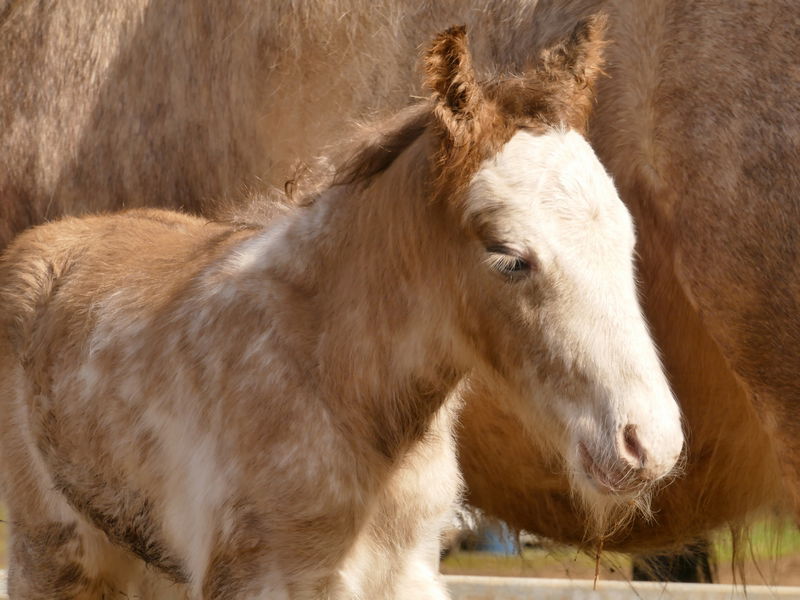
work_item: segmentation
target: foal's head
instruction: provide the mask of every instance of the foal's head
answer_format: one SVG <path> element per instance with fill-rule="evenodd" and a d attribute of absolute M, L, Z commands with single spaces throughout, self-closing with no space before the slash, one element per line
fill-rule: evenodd
<path fill-rule="evenodd" d="M 634 231 L 630 215 L 618 197 L 612 181 L 584 138 L 594 82 L 601 70 L 603 18 L 595 17 L 579 24 L 569 38 L 542 53 L 535 66 L 523 75 L 479 83 L 473 72 L 464 28 L 453 27 L 438 37 L 424 58 L 428 85 L 433 91 L 433 121 L 438 148 L 434 195 L 451 209 L 468 241 L 458 270 L 473 291 L 464 314 L 469 347 L 475 348 L 485 375 L 498 383 L 535 434 L 565 456 L 575 488 L 589 507 L 602 512 L 610 506 L 627 504 L 672 470 L 684 444 L 679 411 L 667 383 L 638 304 L 633 267 Z"/>

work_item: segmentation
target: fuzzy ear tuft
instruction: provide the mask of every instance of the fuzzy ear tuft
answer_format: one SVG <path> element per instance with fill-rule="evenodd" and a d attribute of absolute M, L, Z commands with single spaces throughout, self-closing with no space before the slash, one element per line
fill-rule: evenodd
<path fill-rule="evenodd" d="M 607 23 L 607 16 L 601 12 L 580 21 L 567 38 L 542 52 L 541 57 L 544 70 L 555 75 L 562 74 L 568 74 L 575 78 L 578 84 L 591 88 L 602 71 L 604 61 L 603 52 L 606 45 L 605 34 Z"/>
<path fill-rule="evenodd" d="M 472 65 L 472 59 L 468 48 L 466 27 L 462 25 L 452 27 L 437 35 L 424 57 L 425 83 L 433 92 L 433 98 L 436 105 L 436 113 L 447 129 L 454 133 L 462 129 L 464 125 L 473 119 L 482 99 L 482 91 L 477 81 Z"/>
<path fill-rule="evenodd" d="M 603 73 L 603 52 L 606 45 L 605 35 L 607 20 L 606 14 L 598 13 L 580 21 L 568 37 L 543 51 L 540 56 L 540 66 L 537 70 L 539 75 L 555 84 L 562 101 L 567 108 L 566 112 L 568 125 L 585 134 L 594 98 L 594 88 L 599 75 Z"/>

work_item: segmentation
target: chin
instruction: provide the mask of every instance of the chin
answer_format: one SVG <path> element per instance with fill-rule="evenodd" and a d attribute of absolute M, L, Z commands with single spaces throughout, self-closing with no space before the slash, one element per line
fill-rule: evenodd
<path fill-rule="evenodd" d="M 644 486 L 630 490 L 622 490 L 611 487 L 608 483 L 585 471 L 582 465 L 570 465 L 569 472 L 573 502 L 587 516 L 586 540 L 597 539 L 610 536 L 623 529 L 636 517 L 643 517 L 648 520 L 652 518 L 650 503 L 653 492 L 653 486 Z"/>

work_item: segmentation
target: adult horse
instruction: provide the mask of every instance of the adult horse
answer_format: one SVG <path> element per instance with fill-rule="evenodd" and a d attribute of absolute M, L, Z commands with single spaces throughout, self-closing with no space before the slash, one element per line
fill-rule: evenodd
<path fill-rule="evenodd" d="M 575 494 L 599 520 L 641 504 L 673 469 L 683 449 L 681 419 L 638 304 L 633 267 L 634 232 L 631 219 L 608 175 L 582 135 L 601 58 L 603 19 L 581 21 L 567 40 L 545 51 L 535 67 L 520 76 L 476 82 L 463 26 L 439 34 L 424 58 L 431 98 L 399 113 L 343 154 L 331 181 L 269 223 L 240 227 L 162 210 L 136 210 L 48 223 L 21 234 L 0 257 L 0 402 L 4 434 L 0 442 L 0 474 L 11 522 L 9 588 L 12 598 L 97 599 L 120 595 L 165 598 L 166 589 L 152 590 L 151 566 L 194 598 L 330 599 L 393 598 L 445 600 L 435 567 L 440 533 L 460 493 L 453 429 L 462 401 L 452 390 L 484 372 L 513 392 L 520 419 L 538 424 L 535 435 L 568 463 Z"/>
<path fill-rule="evenodd" d="M 782 498 L 781 479 L 797 490 L 798 412 L 800 347 L 797 252 L 800 177 L 798 155 L 798 75 L 794 59 L 800 53 L 796 5 L 787 0 L 766 3 L 605 0 L 506 0 L 486 9 L 455 1 L 420 7 L 413 3 L 322 2 L 290 7 L 280 2 L 216 4 L 199 0 L 177 4 L 156 0 L 131 0 L 100 9 L 100 2 L 75 4 L 11 0 L 0 6 L 0 112 L 0 212 L 4 239 L 25 226 L 67 212 L 155 203 L 209 214 L 223 195 L 236 202 L 253 188 L 291 179 L 290 159 L 310 160 L 314 148 L 336 138 L 340 121 L 329 116 L 399 107 L 414 90 L 412 49 L 431 32 L 452 22 L 467 22 L 473 31 L 476 54 L 488 63 L 518 70 L 540 47 L 569 30 L 578 18 L 601 9 L 609 14 L 608 78 L 601 80 L 589 135 L 636 219 L 645 306 L 673 386 L 682 405 L 689 433 L 686 474 L 658 495 L 655 522 L 638 521 L 605 543 L 627 549 L 670 544 L 742 516 Z M 506 410 L 501 389 L 485 389 L 485 410 L 464 413 L 460 456 L 473 503 L 518 525 L 564 540 L 581 541 L 585 529 L 569 498 L 563 466 L 526 436 L 523 425 Z"/>

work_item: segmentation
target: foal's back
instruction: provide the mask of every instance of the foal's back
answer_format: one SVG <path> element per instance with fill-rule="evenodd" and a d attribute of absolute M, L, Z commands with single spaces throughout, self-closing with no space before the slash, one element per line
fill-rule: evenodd
<path fill-rule="evenodd" d="M 178 213 L 159 210 L 133 210 L 113 215 L 85 217 L 81 219 L 69 218 L 32 229 L 19 236 L 6 251 L 0 263 L 4 300 L 19 310 L 33 302 L 41 302 L 54 291 L 54 285 L 77 282 L 90 294 L 94 290 L 110 290 L 133 277 L 139 285 L 147 285 L 148 281 L 163 292 L 164 279 L 179 284 L 226 247 L 227 243 L 238 237 L 231 227 Z"/>
<path fill-rule="evenodd" d="M 109 293 L 134 281 L 148 294 L 149 304 L 154 305 L 169 298 L 171 291 L 183 285 L 201 268 L 248 232 L 236 233 L 232 227 L 178 213 L 159 210 L 133 210 L 113 215 L 66 219 L 29 230 L 17 238 L 0 259 L 0 291 L 5 309 L 2 317 L 14 319 L 20 326 L 30 327 L 34 318 L 44 316 L 57 305 L 61 296 L 68 298 L 68 294 L 58 295 L 60 286 L 69 286 L 80 299 Z"/>

